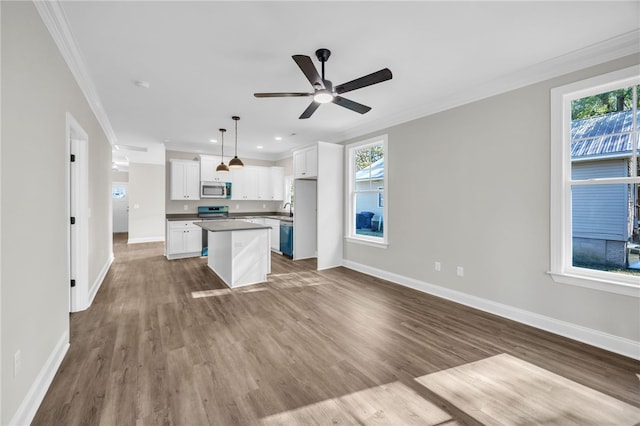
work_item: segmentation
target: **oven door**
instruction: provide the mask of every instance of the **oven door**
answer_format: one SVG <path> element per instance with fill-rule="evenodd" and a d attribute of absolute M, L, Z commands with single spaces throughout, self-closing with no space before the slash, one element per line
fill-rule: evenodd
<path fill-rule="evenodd" d="M 217 182 L 201 182 L 201 186 L 200 197 L 203 198 L 226 198 L 226 187 L 225 183 Z"/>

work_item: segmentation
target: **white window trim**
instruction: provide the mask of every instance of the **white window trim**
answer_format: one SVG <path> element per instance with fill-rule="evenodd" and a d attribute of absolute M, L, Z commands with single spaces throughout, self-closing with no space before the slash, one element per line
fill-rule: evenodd
<path fill-rule="evenodd" d="M 388 239 L 389 222 L 388 207 L 388 136 L 386 134 L 364 140 L 347 145 L 345 152 L 347 158 L 346 162 L 346 198 L 345 203 L 346 209 L 345 226 L 346 234 L 344 238 L 350 242 L 381 248 L 387 248 L 389 244 Z M 384 229 L 383 238 L 359 235 L 355 233 L 354 194 L 352 194 L 355 180 L 355 169 L 352 165 L 354 160 L 353 153 L 356 148 L 364 147 L 368 145 L 376 145 L 382 143 L 384 151 L 384 178 L 383 199 L 385 200 L 383 208 L 383 223 Z"/>
<path fill-rule="evenodd" d="M 571 171 L 570 150 L 570 118 L 572 100 L 616 89 L 624 85 L 628 86 L 640 84 L 640 65 L 628 68 L 552 89 L 550 99 L 551 160 L 550 217 L 550 269 L 549 273 L 556 282 L 640 298 L 640 280 L 637 276 L 620 274 L 574 267 L 572 261 L 571 214 L 570 208 L 571 198 L 571 186 L 576 182 L 570 182 Z M 637 178 L 613 179 L 618 183 L 625 181 L 637 182 Z M 580 184 L 590 184 L 589 180 Z M 601 179 L 597 183 L 604 183 Z"/>

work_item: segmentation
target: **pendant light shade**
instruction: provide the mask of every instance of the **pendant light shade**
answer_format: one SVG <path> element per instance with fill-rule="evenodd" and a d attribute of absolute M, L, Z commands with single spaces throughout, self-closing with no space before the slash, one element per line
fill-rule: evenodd
<path fill-rule="evenodd" d="M 237 127 L 240 117 L 236 116 L 231 117 L 235 122 L 235 154 L 234 158 L 230 160 L 229 165 L 229 167 L 236 168 L 240 168 L 244 167 L 244 165 L 242 161 L 238 158 L 237 153 Z"/>
<path fill-rule="evenodd" d="M 221 163 L 217 166 L 216 171 L 217 172 L 229 172 L 229 168 L 228 166 L 224 164 L 223 158 L 224 154 L 224 134 L 226 131 L 226 129 L 218 129 L 221 133 L 222 150 L 221 151 Z"/>

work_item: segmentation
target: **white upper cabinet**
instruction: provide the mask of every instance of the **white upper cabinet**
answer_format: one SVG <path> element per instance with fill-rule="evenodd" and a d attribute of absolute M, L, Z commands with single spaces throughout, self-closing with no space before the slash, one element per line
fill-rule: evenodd
<path fill-rule="evenodd" d="M 284 169 L 280 167 L 245 166 L 245 167 L 231 169 L 232 195 L 232 200 L 249 200 L 278 201 L 284 199 Z"/>
<path fill-rule="evenodd" d="M 294 179 L 306 179 L 317 178 L 318 172 L 318 149 L 316 145 L 299 151 L 294 152 L 293 158 L 294 168 Z"/>
<path fill-rule="evenodd" d="M 271 198 L 273 200 L 277 200 L 279 201 L 284 200 L 284 168 L 280 167 L 270 167 L 270 176 Z"/>
<path fill-rule="evenodd" d="M 266 167 L 257 167 L 257 192 L 258 200 L 271 200 L 272 194 L 271 178 L 270 173 L 270 169 Z"/>
<path fill-rule="evenodd" d="M 170 159 L 170 200 L 199 200 L 200 186 L 200 163 L 195 161 L 174 159 Z"/>
<path fill-rule="evenodd" d="M 232 182 L 232 177 L 230 172 L 216 172 L 216 168 L 220 163 L 222 159 L 218 156 L 204 155 L 200 155 L 200 180 L 207 182 Z M 229 158 L 224 158 L 225 165 L 229 163 Z"/>
<path fill-rule="evenodd" d="M 232 177 L 232 200 L 258 200 L 258 171 L 259 167 L 251 166 L 244 166 L 246 167 L 232 169 L 231 173 Z"/>

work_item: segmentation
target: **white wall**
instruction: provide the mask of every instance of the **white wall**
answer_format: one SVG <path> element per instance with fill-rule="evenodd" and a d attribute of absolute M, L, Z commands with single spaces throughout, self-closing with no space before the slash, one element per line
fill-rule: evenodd
<path fill-rule="evenodd" d="M 2 2 L 1 27 L 1 64 L 2 108 L 0 184 L 1 204 L 1 268 L 2 293 L 0 318 L 1 366 L 1 425 L 11 421 L 28 424 L 69 344 L 69 291 L 67 225 L 69 221 L 65 199 L 67 184 L 65 170 L 68 159 L 66 152 L 66 112 L 71 113 L 89 136 L 89 207 L 92 213 L 89 226 L 89 281 L 96 281 L 109 262 L 111 253 L 110 180 L 111 148 L 102 130 L 34 6 L 31 2 Z M 14 353 L 21 351 L 21 372 L 14 378 L 13 369 Z M 43 184 L 47 184 L 47 191 L 41 190 Z"/>
<path fill-rule="evenodd" d="M 132 163 L 129 166 L 129 228 L 128 239 L 129 243 L 135 243 L 155 241 L 164 241 L 165 237 L 165 165 Z"/>
<path fill-rule="evenodd" d="M 346 142 L 366 139 L 379 134 L 388 134 L 389 182 L 388 201 L 389 247 L 385 249 L 345 242 L 344 253 L 345 263 L 354 267 L 381 272 L 426 288 L 425 284 L 433 284 L 446 293 L 477 301 L 537 320 L 568 328 L 577 333 L 586 328 L 590 334 L 631 346 L 640 340 L 640 304 L 636 298 L 555 283 L 547 273 L 550 263 L 549 209 L 550 185 L 550 88 L 639 63 L 639 56 L 635 55 L 415 120 Z M 464 278 L 456 275 L 456 266 L 464 266 Z M 442 272 L 434 271 L 434 261 L 442 262 Z"/>

